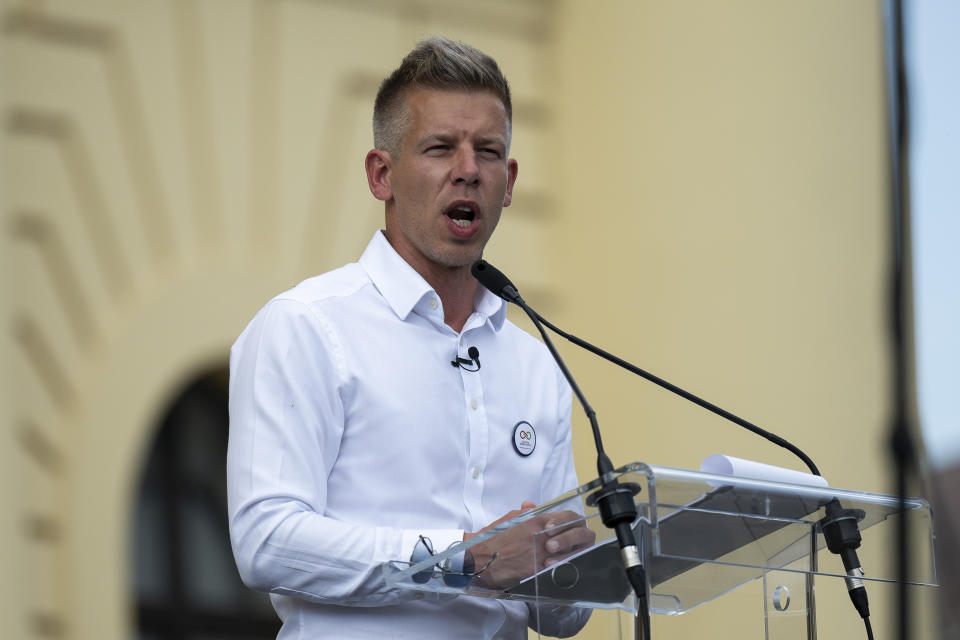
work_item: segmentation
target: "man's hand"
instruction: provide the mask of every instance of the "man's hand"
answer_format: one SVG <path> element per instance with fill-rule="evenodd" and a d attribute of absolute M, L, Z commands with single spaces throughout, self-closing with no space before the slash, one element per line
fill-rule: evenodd
<path fill-rule="evenodd" d="M 548 567 L 593 544 L 595 540 L 595 533 L 586 527 L 582 516 L 574 511 L 560 511 L 539 515 L 506 531 L 473 546 L 467 551 L 473 555 L 474 571 L 481 572 L 474 581 L 481 586 L 496 588 L 507 588 L 542 569 Z M 465 541 L 535 507 L 534 502 L 524 501 L 519 509 L 512 511 L 475 533 L 464 533 Z"/>

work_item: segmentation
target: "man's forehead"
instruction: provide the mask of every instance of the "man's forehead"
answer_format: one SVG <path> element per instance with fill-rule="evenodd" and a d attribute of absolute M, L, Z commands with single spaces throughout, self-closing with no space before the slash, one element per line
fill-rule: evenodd
<path fill-rule="evenodd" d="M 494 92 L 486 90 L 453 90 L 417 87 L 411 90 L 404 97 L 404 102 L 415 129 L 422 135 L 430 131 L 439 131 L 465 123 L 484 125 L 485 133 L 509 137 L 509 123 L 506 111 L 502 101 Z"/>

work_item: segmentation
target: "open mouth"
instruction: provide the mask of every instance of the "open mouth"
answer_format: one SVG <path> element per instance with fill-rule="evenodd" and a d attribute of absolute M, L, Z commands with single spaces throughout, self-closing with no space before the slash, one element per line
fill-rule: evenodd
<path fill-rule="evenodd" d="M 460 204 L 450 208 L 445 215 L 451 219 L 456 226 L 466 229 L 472 224 L 476 217 L 476 213 L 474 207 L 468 204 Z"/>

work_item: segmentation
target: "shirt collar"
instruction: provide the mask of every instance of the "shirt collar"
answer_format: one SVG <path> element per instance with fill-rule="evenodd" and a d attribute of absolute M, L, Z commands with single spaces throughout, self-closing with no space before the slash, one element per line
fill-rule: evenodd
<path fill-rule="evenodd" d="M 432 288 L 393 248 L 381 230 L 377 230 L 359 260 L 359 264 L 366 272 L 374 285 L 400 319 L 404 321 L 421 301 L 431 296 L 439 298 Z M 474 301 L 474 310 L 485 317 L 491 324 L 494 330 L 499 331 L 506 317 L 506 306 L 503 300 L 484 287 L 479 286 Z"/>

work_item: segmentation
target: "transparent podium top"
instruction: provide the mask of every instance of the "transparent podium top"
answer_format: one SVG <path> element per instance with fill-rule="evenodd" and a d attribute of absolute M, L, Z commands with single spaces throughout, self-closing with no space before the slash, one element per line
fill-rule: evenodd
<path fill-rule="evenodd" d="M 902 514 L 900 500 L 893 496 L 781 483 L 632 463 L 615 471 L 616 481 L 634 491 L 638 517 L 634 524 L 647 572 L 652 613 L 679 614 L 756 578 L 772 569 L 832 576 L 841 574 L 810 569 L 811 551 L 826 547 L 820 528 L 829 506 L 856 520 L 861 530 L 894 528 L 894 520 L 906 517 L 915 550 L 907 582 L 916 585 L 936 585 L 931 511 L 926 501 L 914 498 L 905 500 Z M 636 611 L 636 603 L 623 571 L 616 539 L 603 524 L 591 497 L 602 484 L 599 478 L 462 543 L 412 564 L 407 557 L 384 564 L 383 569 L 387 584 L 424 591 L 537 601 L 541 603 Z M 558 533 L 579 541 L 579 546 L 560 556 L 550 555 L 547 543 Z M 899 579 L 882 571 L 864 579 L 893 582 Z"/>

